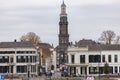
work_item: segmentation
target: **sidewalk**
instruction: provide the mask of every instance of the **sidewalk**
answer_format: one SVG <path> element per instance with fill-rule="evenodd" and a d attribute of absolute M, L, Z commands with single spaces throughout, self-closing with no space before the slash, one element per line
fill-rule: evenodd
<path fill-rule="evenodd" d="M 45 80 L 46 76 L 44 75 L 36 77 L 35 77 L 28 79 L 31 80 Z"/>
<path fill-rule="evenodd" d="M 120 80 L 120 78 L 116 78 L 114 79 Z"/>

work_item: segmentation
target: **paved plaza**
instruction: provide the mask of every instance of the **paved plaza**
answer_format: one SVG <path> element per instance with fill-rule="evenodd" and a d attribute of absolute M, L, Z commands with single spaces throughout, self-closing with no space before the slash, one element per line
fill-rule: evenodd
<path fill-rule="evenodd" d="M 53 73 L 51 77 L 47 76 L 44 75 L 44 74 L 41 76 L 29 78 L 29 80 L 45 80 L 47 78 L 60 78 L 61 77 L 61 73 L 59 72 L 55 72 L 54 75 Z M 23 79 L 20 80 L 27 80 L 23 78 Z"/>
<path fill-rule="evenodd" d="M 32 77 L 28 78 L 30 79 L 26 78 L 14 79 L 13 80 L 45 80 L 47 77 L 48 79 L 52 78 L 50 79 L 55 78 L 61 78 L 61 74 L 60 72 L 55 72 L 54 75 L 53 73 L 51 77 L 49 76 L 44 75 L 44 73 L 42 76 Z M 86 77 L 73 77 L 76 78 L 77 80 L 81 79 L 79 80 L 86 80 Z M 115 78 L 115 80 L 120 80 L 120 78 Z M 62 78 L 66 80 L 67 77 L 62 77 Z M 4 79 L 7 80 L 11 80 L 13 79 Z"/>

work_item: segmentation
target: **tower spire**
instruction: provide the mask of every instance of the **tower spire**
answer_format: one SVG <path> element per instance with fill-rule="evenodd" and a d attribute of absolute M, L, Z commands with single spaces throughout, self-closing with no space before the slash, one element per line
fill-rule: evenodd
<path fill-rule="evenodd" d="M 63 1 L 61 7 L 66 7 L 66 4 L 65 6 L 64 0 Z"/>
<path fill-rule="evenodd" d="M 64 0 L 63 0 L 63 4 L 64 4 Z"/>
<path fill-rule="evenodd" d="M 61 12 L 60 16 L 67 16 L 66 11 L 66 6 L 64 2 L 64 0 L 63 1 L 63 2 L 61 6 Z"/>

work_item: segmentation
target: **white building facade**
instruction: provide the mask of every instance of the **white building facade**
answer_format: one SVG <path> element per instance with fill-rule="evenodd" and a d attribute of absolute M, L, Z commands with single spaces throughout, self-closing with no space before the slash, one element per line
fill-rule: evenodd
<path fill-rule="evenodd" d="M 100 74 L 104 74 L 104 67 L 105 63 L 108 63 L 109 67 L 109 70 L 110 74 L 116 74 L 120 73 L 120 45 L 103 45 L 99 46 L 91 45 L 87 45 L 89 46 L 84 47 L 86 46 L 81 46 L 77 47 L 71 46 L 68 48 L 68 63 L 65 65 L 67 65 L 69 69 L 69 73 L 71 74 L 82 75 L 89 75 L 93 74 L 96 75 Z M 96 50 L 96 47 L 99 47 L 99 49 L 97 48 Z"/>
<path fill-rule="evenodd" d="M 19 75 L 23 76 L 27 76 L 31 77 L 32 76 L 37 75 L 37 67 L 39 63 L 39 59 L 38 61 L 39 56 L 37 52 L 37 50 L 34 45 L 29 42 L 1 42 L 0 45 L 0 74 L 9 75 L 19 76 Z"/>

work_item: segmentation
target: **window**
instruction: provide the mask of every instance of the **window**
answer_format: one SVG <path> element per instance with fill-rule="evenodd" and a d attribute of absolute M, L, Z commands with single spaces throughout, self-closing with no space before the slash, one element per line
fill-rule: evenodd
<path fill-rule="evenodd" d="M 15 57 L 17 58 L 17 62 L 21 62 L 21 57 L 19 56 Z"/>
<path fill-rule="evenodd" d="M 17 56 L 16 59 L 17 57 L 17 61 L 15 62 L 22 63 L 28 62 L 28 57 L 26 56 Z"/>
<path fill-rule="evenodd" d="M 115 66 L 115 73 L 119 72 L 118 71 L 117 66 Z"/>
<path fill-rule="evenodd" d="M 118 56 L 116 55 L 114 55 L 114 61 L 117 62 L 118 62 Z"/>
<path fill-rule="evenodd" d="M 24 62 L 24 56 L 21 56 L 21 62 Z"/>
<path fill-rule="evenodd" d="M 28 62 L 28 56 L 26 56 L 26 62 Z"/>
<path fill-rule="evenodd" d="M 27 72 L 27 66 L 17 66 L 17 73 L 23 73 Z"/>
<path fill-rule="evenodd" d="M 32 56 L 30 56 L 30 62 L 32 62 Z"/>
<path fill-rule="evenodd" d="M 108 55 L 108 62 L 111 62 L 111 55 Z"/>
<path fill-rule="evenodd" d="M 101 55 L 94 55 L 94 62 L 101 62 Z"/>
<path fill-rule="evenodd" d="M 26 62 L 26 56 L 23 56 L 24 62 Z"/>
<path fill-rule="evenodd" d="M 7 56 L 0 56 L 0 63 L 5 63 L 9 62 L 9 57 Z"/>
<path fill-rule="evenodd" d="M 74 63 L 74 55 L 71 55 L 71 63 Z"/>
<path fill-rule="evenodd" d="M 101 56 L 99 55 L 89 55 L 89 62 L 91 63 L 92 62 L 96 63 L 101 62 Z"/>
<path fill-rule="evenodd" d="M 80 63 L 85 63 L 85 55 L 80 55 Z"/>
<path fill-rule="evenodd" d="M 35 51 L 17 51 L 17 54 L 31 54 L 35 53 Z"/>
<path fill-rule="evenodd" d="M 0 51 L 0 54 L 15 54 L 15 51 Z"/>
<path fill-rule="evenodd" d="M 105 55 L 102 55 L 102 62 L 105 62 Z"/>
<path fill-rule="evenodd" d="M 31 65 L 31 72 L 36 72 L 36 65 Z"/>
<path fill-rule="evenodd" d="M 93 55 L 89 55 L 89 62 L 94 62 L 94 56 Z"/>

